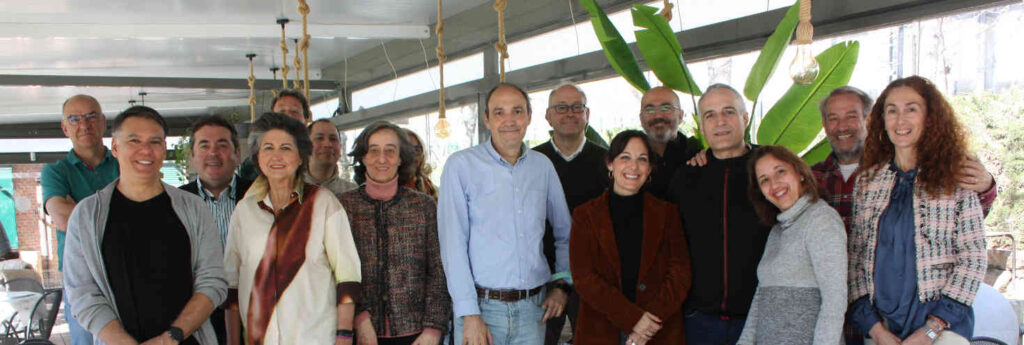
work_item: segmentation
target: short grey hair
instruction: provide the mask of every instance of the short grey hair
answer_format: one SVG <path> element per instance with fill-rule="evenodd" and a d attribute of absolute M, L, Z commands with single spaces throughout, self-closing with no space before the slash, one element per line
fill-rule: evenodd
<path fill-rule="evenodd" d="M 839 87 L 831 91 L 829 95 L 822 99 L 819 105 L 819 109 L 823 123 L 827 114 L 827 106 L 831 99 L 840 95 L 849 94 L 855 95 L 859 98 L 863 105 L 862 114 L 865 118 L 869 115 L 874 101 L 867 93 L 860 89 L 852 86 L 847 85 Z"/>
<path fill-rule="evenodd" d="M 296 147 L 301 158 L 301 163 L 296 172 L 296 176 L 301 176 L 305 171 L 309 163 L 309 159 L 312 152 L 312 143 L 305 125 L 290 116 L 283 114 L 271 112 L 266 112 L 259 117 L 253 124 L 249 141 L 251 155 L 250 157 L 260 175 L 263 175 L 259 162 L 260 143 L 264 135 L 271 130 L 277 129 L 285 132 L 292 136 L 296 144 Z"/>
<path fill-rule="evenodd" d="M 584 104 L 588 103 L 587 102 L 587 98 L 586 94 L 579 86 L 574 83 L 568 82 L 563 82 L 557 86 L 549 93 L 548 102 L 550 107 L 551 100 L 555 92 L 565 87 L 570 87 L 574 89 L 582 95 Z"/>
<path fill-rule="evenodd" d="M 734 88 L 726 84 L 722 83 L 716 83 L 707 87 L 698 100 L 698 108 L 699 105 L 707 95 L 715 91 L 722 90 L 728 90 L 733 94 L 737 101 L 740 112 L 746 114 L 747 112 L 745 103 L 742 95 Z"/>

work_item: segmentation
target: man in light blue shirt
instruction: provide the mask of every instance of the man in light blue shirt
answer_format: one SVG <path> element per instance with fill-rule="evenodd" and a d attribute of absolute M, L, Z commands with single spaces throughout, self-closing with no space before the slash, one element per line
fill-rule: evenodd
<path fill-rule="evenodd" d="M 531 118 L 531 111 L 527 94 L 515 85 L 502 84 L 489 91 L 484 119 L 486 127 L 491 131 L 491 139 L 474 147 L 457 152 L 448 159 L 442 174 L 438 208 L 438 227 L 443 262 L 454 309 L 456 342 L 469 345 L 544 344 L 544 322 L 563 313 L 569 287 L 568 245 L 571 220 L 559 178 L 549 159 L 540 153 L 527 149 L 522 141 Z M 546 220 L 552 225 L 556 246 L 555 275 L 551 272 L 541 248 Z M 551 291 L 544 291 L 544 285 L 550 281 L 556 281 Z"/>

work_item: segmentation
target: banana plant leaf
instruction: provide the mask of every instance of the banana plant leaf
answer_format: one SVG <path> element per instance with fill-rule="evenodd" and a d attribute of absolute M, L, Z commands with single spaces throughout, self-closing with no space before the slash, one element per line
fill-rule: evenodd
<path fill-rule="evenodd" d="M 827 138 L 824 138 L 813 147 L 802 155 L 803 160 L 809 165 L 813 165 L 826 159 L 832 150 Z"/>
<path fill-rule="evenodd" d="M 752 102 L 756 102 L 759 95 L 774 72 L 786 48 L 789 44 L 798 23 L 799 9 L 800 1 L 796 1 L 789 9 L 783 18 L 777 26 L 773 34 L 767 40 L 751 70 L 745 83 L 743 92 L 745 97 Z"/>
<path fill-rule="evenodd" d="M 656 14 L 658 8 L 637 4 L 631 9 L 634 25 L 643 29 L 636 30 L 637 45 L 646 63 L 664 85 L 673 89 L 696 96 L 701 95 L 701 89 L 694 80 L 682 57 L 682 49 L 674 32 L 666 20 L 660 15 Z"/>
<path fill-rule="evenodd" d="M 766 114 L 759 126 L 757 136 L 757 143 L 764 145 L 783 145 L 795 152 L 801 152 L 810 145 L 822 128 L 821 120 L 817 104 L 834 89 L 848 83 L 856 64 L 859 51 L 859 42 L 849 41 L 834 45 L 816 57 L 820 70 L 817 80 L 808 85 L 794 84 Z"/>
<path fill-rule="evenodd" d="M 633 86 L 642 92 L 646 92 L 650 86 L 638 64 L 637 63 L 632 51 L 610 20 L 600 7 L 596 4 L 596 0 L 580 0 L 587 11 L 590 14 L 591 22 L 605 54 L 609 62 L 614 69 Z"/>

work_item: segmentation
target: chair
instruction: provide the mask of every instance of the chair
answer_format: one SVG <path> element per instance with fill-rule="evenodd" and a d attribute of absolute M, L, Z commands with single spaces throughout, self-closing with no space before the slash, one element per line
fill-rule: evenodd
<path fill-rule="evenodd" d="M 25 330 L 25 335 L 24 339 L 40 339 L 44 340 L 49 339 L 52 329 L 55 323 L 58 312 L 59 312 L 62 298 L 62 289 L 47 289 L 42 296 L 36 303 L 33 309 L 30 320 Z"/>
<path fill-rule="evenodd" d="M 40 281 L 32 278 L 14 278 L 12 279 L 0 281 L 0 287 L 5 291 L 28 291 L 40 293 L 44 293 L 44 289 Z"/>
<path fill-rule="evenodd" d="M 55 345 L 55 344 L 45 339 L 26 339 L 17 344 L 18 345 Z"/>

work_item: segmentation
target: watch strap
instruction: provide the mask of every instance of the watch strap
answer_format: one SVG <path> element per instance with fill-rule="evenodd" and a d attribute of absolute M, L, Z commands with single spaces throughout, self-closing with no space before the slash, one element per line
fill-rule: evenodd
<path fill-rule="evenodd" d="M 176 342 L 183 342 L 185 339 L 184 333 L 182 329 L 181 328 L 172 326 L 167 332 L 171 339 L 175 341 Z"/>

